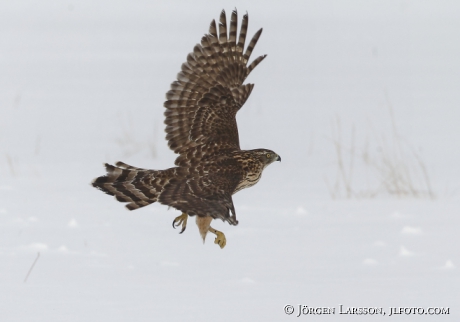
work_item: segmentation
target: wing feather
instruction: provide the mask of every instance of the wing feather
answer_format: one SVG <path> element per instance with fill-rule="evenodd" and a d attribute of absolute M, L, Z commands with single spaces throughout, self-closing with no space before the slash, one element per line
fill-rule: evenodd
<path fill-rule="evenodd" d="M 229 39 L 228 44 L 229 42 L 229 49 L 231 52 L 231 58 L 234 60 L 238 59 L 237 58 L 235 54 L 236 50 L 236 46 L 237 26 L 237 19 L 238 19 L 236 9 L 232 11 L 230 27 Z"/>
<path fill-rule="evenodd" d="M 225 11 L 221 12 L 218 23 L 214 19 L 209 26 L 209 33 L 202 37 L 201 42 L 194 47 L 192 52 L 187 57 L 186 62 L 182 64 L 181 69 L 166 95 L 165 108 L 165 120 L 168 145 L 174 152 L 180 154 L 176 160 L 176 165 L 184 165 L 192 163 L 190 158 L 195 160 L 228 150 L 240 150 L 235 116 L 249 96 L 253 88 L 252 84 L 242 85 L 248 75 L 266 56 L 261 56 L 248 66 L 248 61 L 255 46 L 261 34 L 262 29 L 256 33 L 243 54 L 247 33 L 249 19 L 247 13 L 243 17 L 237 42 L 238 20 L 238 15 L 235 9 L 231 15 L 228 27 Z"/>
<path fill-rule="evenodd" d="M 261 34 L 263 30 L 262 28 L 258 30 L 251 40 L 243 56 L 244 60 L 244 64 L 248 62 L 253 50 L 254 50 L 255 47 Z"/>
<path fill-rule="evenodd" d="M 248 16 L 246 13 L 243 17 L 241 28 L 240 32 L 239 37 L 237 48 L 237 52 L 241 55 L 244 49 L 245 41 L 247 33 L 248 23 Z"/>

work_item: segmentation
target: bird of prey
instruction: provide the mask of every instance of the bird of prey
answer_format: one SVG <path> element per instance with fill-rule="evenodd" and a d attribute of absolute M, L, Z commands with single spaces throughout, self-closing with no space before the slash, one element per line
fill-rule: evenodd
<path fill-rule="evenodd" d="M 232 225 L 238 225 L 232 195 L 241 190 L 255 185 L 260 179 L 263 171 L 270 164 L 281 159 L 277 153 L 267 149 L 241 150 L 236 120 L 236 114 L 246 101 L 253 90 L 254 84 L 242 84 L 248 75 L 267 55 L 260 56 L 248 65 L 251 54 L 262 32 L 262 28 L 256 32 L 244 51 L 248 25 L 248 14 L 243 17 L 237 42 L 238 11 L 234 10 L 231 15 L 229 31 L 225 11 L 221 12 L 218 25 L 214 20 L 210 23 L 209 33 L 202 37 L 201 44 L 197 44 L 187 58 L 166 96 L 165 109 L 166 139 L 170 148 L 178 155 L 174 167 L 164 170 L 153 170 L 137 168 L 118 161 L 115 165 L 105 164 L 107 174 L 93 180 L 92 185 L 106 193 L 115 196 L 118 201 L 127 203 L 126 208 L 133 210 L 157 202 L 175 208 L 183 213 L 173 220 L 173 228 L 181 226 L 181 233 L 186 229 L 188 216 L 194 216 L 204 243 L 208 231 L 216 235 L 215 241 L 222 249 L 226 244 L 225 235 L 210 226 L 212 220 L 218 218 Z"/>

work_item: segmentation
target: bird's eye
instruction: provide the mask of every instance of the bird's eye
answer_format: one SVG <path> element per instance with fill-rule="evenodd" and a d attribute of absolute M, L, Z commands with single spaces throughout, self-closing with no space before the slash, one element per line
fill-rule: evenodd
<path fill-rule="evenodd" d="M 272 156 L 268 153 L 267 152 L 266 156 L 268 159 Z"/>

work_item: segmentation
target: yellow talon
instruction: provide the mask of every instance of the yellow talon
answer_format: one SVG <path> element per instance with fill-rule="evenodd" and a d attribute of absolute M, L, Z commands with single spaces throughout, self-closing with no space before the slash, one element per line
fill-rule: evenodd
<path fill-rule="evenodd" d="M 210 227 L 209 230 L 211 232 L 215 234 L 216 236 L 214 243 L 219 245 L 222 250 L 226 245 L 226 239 L 225 235 L 221 232 L 214 229 L 215 228 Z"/>
<path fill-rule="evenodd" d="M 173 228 L 179 227 L 181 224 L 182 228 L 179 234 L 181 234 L 185 231 L 187 223 L 188 217 L 189 216 L 185 213 L 181 213 L 183 214 L 175 218 L 172 224 Z"/>

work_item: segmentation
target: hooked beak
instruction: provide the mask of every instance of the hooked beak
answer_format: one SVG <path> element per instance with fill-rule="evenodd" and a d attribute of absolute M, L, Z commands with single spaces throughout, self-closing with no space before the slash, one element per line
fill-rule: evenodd
<path fill-rule="evenodd" d="M 280 161 L 281 163 L 281 158 L 278 154 L 276 161 Z"/>

